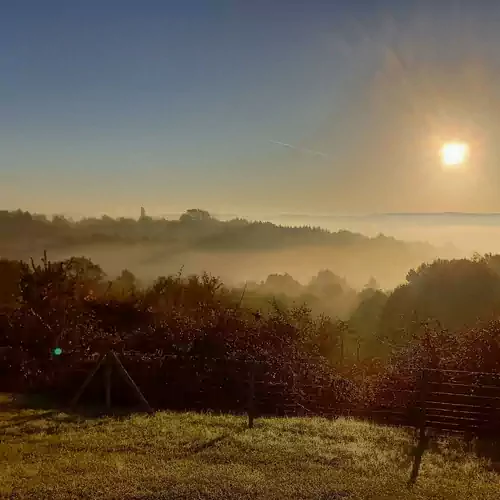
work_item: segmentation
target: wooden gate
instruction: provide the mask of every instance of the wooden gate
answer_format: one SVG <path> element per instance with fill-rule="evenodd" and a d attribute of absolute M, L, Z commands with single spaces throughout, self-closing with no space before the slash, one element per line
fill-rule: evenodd
<path fill-rule="evenodd" d="M 428 430 L 434 430 L 438 432 L 459 433 L 470 439 L 474 437 L 491 438 L 500 434 L 500 374 L 451 370 L 424 369 L 421 375 L 418 401 L 415 407 L 416 417 L 416 424 L 419 430 L 419 440 L 415 452 L 414 462 L 410 480 L 411 485 L 416 482 L 423 454 L 428 444 L 430 434 Z"/>

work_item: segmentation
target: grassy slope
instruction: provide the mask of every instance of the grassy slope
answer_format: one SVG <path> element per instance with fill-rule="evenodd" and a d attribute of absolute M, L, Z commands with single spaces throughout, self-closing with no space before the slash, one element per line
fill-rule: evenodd
<path fill-rule="evenodd" d="M 401 430 L 341 419 L 334 422 L 322 419 L 261 419 L 253 430 L 246 429 L 244 418 L 190 414 L 158 413 L 153 417 L 138 415 L 123 419 L 106 418 L 86 420 L 56 412 L 4 409 L 0 414 L 0 498 L 34 498 L 199 499 L 203 498 L 294 499 L 451 499 L 499 499 L 500 478 L 487 470 L 486 464 L 462 452 L 449 441 L 440 443 L 439 450 L 426 454 L 418 484 L 411 493 L 405 487 L 410 467 L 409 453 L 412 437 Z M 9 496 L 14 490 L 18 496 Z"/>

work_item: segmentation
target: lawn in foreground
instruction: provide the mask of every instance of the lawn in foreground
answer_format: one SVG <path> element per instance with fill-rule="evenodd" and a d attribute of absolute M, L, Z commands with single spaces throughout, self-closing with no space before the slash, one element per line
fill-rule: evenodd
<path fill-rule="evenodd" d="M 352 420 L 298 419 L 260 419 L 253 430 L 246 429 L 246 420 L 241 417 L 161 412 L 153 416 L 135 415 L 125 418 L 84 419 L 57 412 L 5 409 L 0 414 L 0 498 L 30 498 L 65 499 L 69 498 L 164 499 L 360 499 L 500 499 L 500 477 L 489 470 L 488 463 L 462 451 L 457 442 L 441 441 L 438 449 L 425 454 L 419 482 L 411 491 L 406 488 L 411 462 L 409 454 L 414 439 L 405 431 Z"/>

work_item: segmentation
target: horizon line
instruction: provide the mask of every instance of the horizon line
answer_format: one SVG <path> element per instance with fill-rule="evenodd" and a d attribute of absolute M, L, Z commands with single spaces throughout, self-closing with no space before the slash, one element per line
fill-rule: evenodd
<path fill-rule="evenodd" d="M 361 218 L 398 216 L 402 217 L 417 216 L 429 217 L 430 216 L 467 216 L 471 217 L 482 216 L 500 216 L 500 212 L 442 211 L 434 211 L 424 212 L 420 211 L 390 212 L 343 213 L 322 213 L 318 214 L 311 213 L 289 212 L 264 212 L 251 214 L 245 211 L 237 213 L 236 212 L 214 211 L 206 210 L 214 217 L 221 216 L 239 218 L 252 217 L 271 217 L 290 218 L 294 217 L 305 218 Z M 109 212 L 101 212 L 92 214 L 74 213 L 64 211 L 54 212 L 30 211 L 19 208 L 13 209 L 3 208 L 0 212 L 15 212 L 20 210 L 31 214 L 51 216 L 59 215 L 71 217 L 85 218 L 100 217 L 104 215 L 108 215 Z M 156 213 L 149 212 L 151 216 L 156 217 L 179 216 L 186 212 L 186 210 L 174 210 L 166 212 Z M 115 215 L 116 218 L 130 216 L 124 215 Z"/>

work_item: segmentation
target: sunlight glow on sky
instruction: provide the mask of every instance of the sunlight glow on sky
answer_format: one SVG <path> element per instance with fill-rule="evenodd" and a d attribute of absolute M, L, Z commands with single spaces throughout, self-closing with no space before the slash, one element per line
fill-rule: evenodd
<path fill-rule="evenodd" d="M 500 177 L 498 144 L 499 112 L 500 6 L 493 2 L 383 0 L 375 3 L 363 1 L 256 2 L 127 0 L 73 2 L 29 0 L 2 4 L 0 16 L 0 193 L 3 208 L 19 208 L 46 213 L 137 215 L 140 205 L 157 214 L 178 212 L 195 206 L 226 213 L 364 213 L 397 211 L 500 211 Z M 447 175 L 436 152 L 449 137 L 466 137 L 474 160 L 456 176 Z"/>

